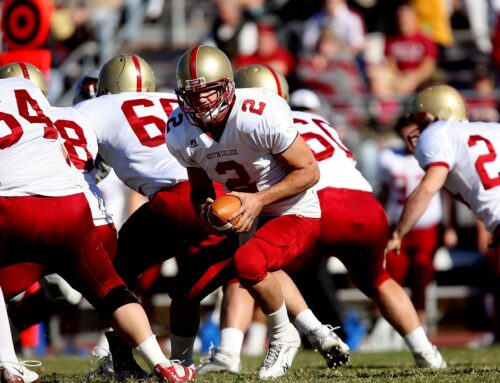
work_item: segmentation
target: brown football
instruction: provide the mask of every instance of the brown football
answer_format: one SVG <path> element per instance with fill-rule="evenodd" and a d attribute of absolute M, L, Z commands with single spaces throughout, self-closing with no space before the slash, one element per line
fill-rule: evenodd
<path fill-rule="evenodd" d="M 228 219 L 241 205 L 241 201 L 237 197 L 230 195 L 224 195 L 215 199 L 208 209 L 207 216 L 208 221 L 216 230 L 221 231 L 225 231 L 230 229 L 234 225 L 238 223 L 240 216 L 238 216 L 229 223 Z"/>

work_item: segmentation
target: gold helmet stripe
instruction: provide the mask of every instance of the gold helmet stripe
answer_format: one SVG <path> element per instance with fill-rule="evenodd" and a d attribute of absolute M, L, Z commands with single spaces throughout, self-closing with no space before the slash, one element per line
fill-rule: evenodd
<path fill-rule="evenodd" d="M 274 69 L 274 68 L 267 64 L 263 64 L 270 72 L 272 75 L 276 83 L 277 88 L 277 92 L 280 97 L 284 98 L 283 94 L 283 90 L 281 84 L 281 82 L 278 75 Z"/>
<path fill-rule="evenodd" d="M 137 92 L 143 91 L 142 90 L 142 73 L 140 64 L 139 60 L 136 55 L 132 54 L 130 56 L 132 60 L 136 70 L 137 74 L 136 82 L 136 86 Z"/>
<path fill-rule="evenodd" d="M 29 71 L 25 63 L 24 62 L 20 62 L 18 63 L 21 69 L 22 74 L 25 79 L 31 80 L 30 76 Z"/>
<path fill-rule="evenodd" d="M 196 64 L 198 51 L 199 51 L 200 46 L 196 46 L 192 49 L 190 59 L 190 73 L 191 79 L 195 79 L 198 78 L 197 73 L 197 68 L 196 70 L 197 65 Z"/>

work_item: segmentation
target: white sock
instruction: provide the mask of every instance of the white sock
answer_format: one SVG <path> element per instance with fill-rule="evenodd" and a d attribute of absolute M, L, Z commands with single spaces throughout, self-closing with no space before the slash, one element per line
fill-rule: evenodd
<path fill-rule="evenodd" d="M 289 318 L 287 312 L 285 303 L 283 302 L 282 306 L 275 312 L 268 315 L 269 334 L 271 341 L 275 338 L 275 335 L 287 329 L 290 324 Z"/>
<path fill-rule="evenodd" d="M 240 356 L 242 346 L 244 337 L 244 335 L 242 331 L 238 329 L 234 328 L 225 328 L 220 330 L 220 342 L 218 348 L 219 349 L 226 352 L 231 354 Z"/>
<path fill-rule="evenodd" d="M 169 364 L 170 362 L 165 356 L 162 351 L 156 339 L 156 336 L 153 334 L 136 347 L 136 349 L 140 355 L 152 370 L 158 364 Z"/>
<path fill-rule="evenodd" d="M 310 309 L 306 309 L 299 313 L 295 319 L 294 322 L 295 327 L 299 330 L 300 333 L 304 334 L 308 334 L 315 330 L 319 328 L 322 324 L 316 317 Z"/>
<path fill-rule="evenodd" d="M 6 307 L 3 294 L 0 287 L 0 362 L 10 362 L 17 363 L 18 361 L 13 345 L 11 332 L 8 319 Z"/>
<path fill-rule="evenodd" d="M 245 353 L 251 355 L 256 355 L 264 352 L 267 335 L 267 324 L 260 322 L 252 322 L 248 330 L 246 336 L 246 340 Z"/>
<path fill-rule="evenodd" d="M 193 353 L 194 343 L 197 336 L 185 337 L 176 335 L 172 333 L 170 334 L 171 350 L 171 360 L 180 360 L 183 365 L 189 366 L 194 364 Z"/>
<path fill-rule="evenodd" d="M 110 349 L 108 341 L 106 337 L 102 331 L 99 336 L 98 340 L 96 344 L 95 353 L 98 358 L 105 357 L 110 354 Z M 111 327 L 110 329 L 106 329 L 103 331 L 112 331 Z"/>
<path fill-rule="evenodd" d="M 433 346 L 430 342 L 422 326 L 420 326 L 406 335 L 404 337 L 405 342 L 409 348 L 412 353 L 421 353 L 431 351 L 433 350 Z"/>

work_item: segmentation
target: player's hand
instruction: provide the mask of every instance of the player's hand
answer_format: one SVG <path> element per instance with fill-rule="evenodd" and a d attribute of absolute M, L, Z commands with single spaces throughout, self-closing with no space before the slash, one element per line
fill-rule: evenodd
<path fill-rule="evenodd" d="M 449 227 L 447 228 L 446 228 L 443 234 L 443 243 L 445 247 L 450 248 L 454 248 L 458 243 L 458 236 L 455 229 L 453 227 Z"/>
<path fill-rule="evenodd" d="M 248 232 L 251 228 L 255 220 L 259 215 L 264 205 L 261 201 L 260 196 L 256 193 L 252 193 L 232 192 L 227 194 L 233 195 L 239 198 L 241 202 L 241 207 L 237 210 L 234 213 L 229 219 L 230 221 L 241 214 L 241 216 L 237 224 L 233 226 L 232 230 L 238 233 Z"/>
<path fill-rule="evenodd" d="M 489 245 L 493 242 L 493 238 L 491 234 L 485 230 L 478 230 L 477 237 L 477 242 L 478 250 L 483 254 L 487 254 L 490 250 Z"/>
<path fill-rule="evenodd" d="M 398 256 L 400 253 L 402 239 L 399 236 L 397 232 L 395 232 L 397 231 L 393 232 L 392 236 L 387 243 L 385 251 L 386 256 L 389 252 L 394 251 Z"/>
<path fill-rule="evenodd" d="M 206 232 L 209 233 L 215 233 L 219 234 L 221 233 L 216 230 L 215 230 L 213 226 L 208 222 L 207 215 L 208 210 L 210 206 L 214 201 L 212 198 L 207 198 L 205 202 L 200 206 L 200 214 L 199 216 L 202 222 L 203 227 Z"/>

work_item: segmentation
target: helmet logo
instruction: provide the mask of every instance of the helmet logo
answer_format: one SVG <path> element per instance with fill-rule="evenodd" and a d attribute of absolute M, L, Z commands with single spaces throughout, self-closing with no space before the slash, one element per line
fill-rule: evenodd
<path fill-rule="evenodd" d="M 205 77 L 199 77 L 201 78 L 191 79 L 189 81 L 189 79 L 185 81 L 185 89 L 187 90 L 191 90 L 198 87 L 203 86 L 205 86 L 207 82 L 206 81 Z"/>

